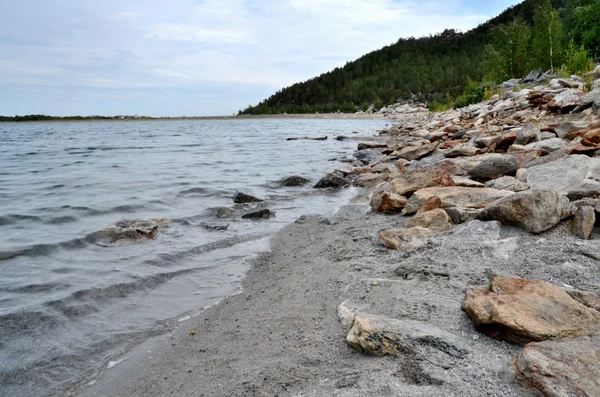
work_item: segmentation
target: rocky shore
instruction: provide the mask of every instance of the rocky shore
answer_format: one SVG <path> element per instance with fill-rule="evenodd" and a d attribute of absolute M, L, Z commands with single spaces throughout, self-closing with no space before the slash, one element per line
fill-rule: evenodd
<path fill-rule="evenodd" d="M 360 142 L 353 161 L 323 177 L 314 187 L 336 189 L 354 185 L 362 189 L 355 202 L 329 217 L 308 214 L 282 230 L 273 240 L 271 252 L 260 257 L 244 282 L 244 293 L 228 299 L 183 324 L 170 335 L 152 339 L 119 357 L 126 362 L 71 394 L 83 396 L 419 396 L 600 396 L 600 253 L 597 224 L 600 203 L 600 79 L 587 92 L 579 78 L 554 79 L 547 85 L 511 90 L 491 100 L 459 110 L 435 114 L 411 113 L 376 139 Z"/>

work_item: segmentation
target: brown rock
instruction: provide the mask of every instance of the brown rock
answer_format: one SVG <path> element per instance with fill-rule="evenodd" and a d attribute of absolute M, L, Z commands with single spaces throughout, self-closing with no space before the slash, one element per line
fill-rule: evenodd
<path fill-rule="evenodd" d="M 437 148 L 438 144 L 436 143 L 429 143 L 431 144 L 426 144 L 419 146 L 412 146 L 406 147 L 402 149 L 397 153 L 397 157 L 402 158 L 408 160 L 418 160 L 425 157 L 431 153 Z"/>
<path fill-rule="evenodd" d="M 388 174 L 386 173 L 381 174 L 369 173 L 364 173 L 366 174 L 361 174 L 356 178 L 355 182 L 357 186 L 364 187 L 374 187 L 388 180 Z"/>
<path fill-rule="evenodd" d="M 595 293 L 587 291 L 573 290 L 565 290 L 569 295 L 578 302 L 588 307 L 600 312 L 600 296 Z"/>
<path fill-rule="evenodd" d="M 587 206 L 579 206 L 576 211 L 573 220 L 571 228 L 571 233 L 577 237 L 581 239 L 590 239 L 594 226 L 596 218 L 594 208 Z"/>
<path fill-rule="evenodd" d="M 515 193 L 508 191 L 504 191 L 487 188 L 449 187 L 432 187 L 419 190 L 412 195 L 401 214 L 406 215 L 413 214 L 420 210 L 427 201 L 434 196 L 438 196 L 442 202 L 441 208 L 453 207 L 472 208 L 483 208 L 497 200 L 510 196 Z"/>
<path fill-rule="evenodd" d="M 426 238 L 434 233 L 431 230 L 417 226 L 409 229 L 390 229 L 381 231 L 378 235 L 379 241 L 389 249 L 397 250 L 407 252 L 412 252 L 426 245 L 427 243 Z"/>
<path fill-rule="evenodd" d="M 534 341 L 542 341 L 550 339 L 570 338 L 586 335 L 596 330 L 600 323 L 600 313 L 583 305 L 572 298 L 564 291 L 554 285 L 538 280 L 529 280 L 496 276 L 492 279 L 490 287 L 467 290 L 466 298 L 463 304 L 463 310 L 469 315 L 477 329 L 490 337 L 521 345 Z"/>
<path fill-rule="evenodd" d="M 383 190 L 380 190 L 373 193 L 370 204 L 373 211 L 380 212 L 388 214 L 399 214 L 402 210 L 408 200 L 407 198 L 391 192 Z"/>
<path fill-rule="evenodd" d="M 390 190 L 400 195 L 408 197 L 414 193 L 414 192 L 423 188 L 437 186 L 453 186 L 454 184 L 450 175 L 446 172 L 438 168 L 430 167 L 425 167 L 406 172 L 401 177 L 393 179 L 390 184 Z"/>
<path fill-rule="evenodd" d="M 370 167 L 357 167 L 352 170 L 352 174 L 359 175 L 373 172 L 373 169 Z"/>
<path fill-rule="evenodd" d="M 588 142 L 595 144 L 600 144 L 600 128 L 595 128 L 597 129 L 592 129 L 587 132 L 583 135 L 583 138 Z"/>
<path fill-rule="evenodd" d="M 530 343 L 515 357 L 514 368 L 516 377 L 527 389 L 537 391 L 540 395 L 548 397 L 565 397 L 569 396 L 592 397 L 600 396 L 600 335 L 595 335 L 588 337 L 582 337 L 571 339 L 546 341 L 537 343 Z"/>
<path fill-rule="evenodd" d="M 432 196 L 434 197 L 431 197 L 426 201 L 418 212 L 425 212 L 434 210 L 442 207 L 442 202 L 440 198 L 436 196 Z"/>
<path fill-rule="evenodd" d="M 448 214 L 442 208 L 438 208 L 433 210 L 425 212 L 420 212 L 405 222 L 404 226 L 408 228 L 419 226 L 437 232 L 442 232 L 451 230 L 453 226 L 452 221 Z"/>

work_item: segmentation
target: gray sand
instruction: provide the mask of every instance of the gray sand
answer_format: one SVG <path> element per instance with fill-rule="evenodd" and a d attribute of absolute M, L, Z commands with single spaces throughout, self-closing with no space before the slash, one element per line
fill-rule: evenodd
<path fill-rule="evenodd" d="M 540 236 L 533 236 L 518 229 L 501 226 L 495 222 L 478 222 L 456 226 L 451 232 L 437 234 L 425 248 L 409 255 L 386 249 L 377 242 L 376 231 L 402 224 L 404 217 L 375 214 L 362 215 L 352 206 L 330 226 L 315 216 L 286 227 L 273 238 L 272 251 L 257 259 L 244 284 L 244 293 L 230 298 L 180 326 L 169 335 L 152 339 L 112 360 L 125 360 L 73 393 L 78 396 L 344 396 L 528 396 L 514 381 L 510 369 L 511 360 L 519 348 L 477 333 L 461 307 L 466 287 L 487 286 L 486 267 L 502 275 L 546 280 L 562 287 L 566 284 L 578 289 L 600 292 L 600 250 L 596 240 L 584 241 L 571 236 L 565 223 Z M 361 355 L 345 343 L 346 330 L 337 318 L 338 304 L 348 300 L 358 305 L 366 312 L 401 319 L 418 320 L 450 332 L 463 340 L 470 350 L 467 356 L 442 365 L 436 360 L 418 359 L 411 355 L 378 358 Z"/>

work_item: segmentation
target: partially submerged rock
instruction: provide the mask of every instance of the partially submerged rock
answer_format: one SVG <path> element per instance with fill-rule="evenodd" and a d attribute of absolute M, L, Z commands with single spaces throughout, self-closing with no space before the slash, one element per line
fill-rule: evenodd
<path fill-rule="evenodd" d="M 275 215 L 276 214 L 272 211 L 268 209 L 263 209 L 261 210 L 260 210 L 248 213 L 242 216 L 243 219 L 251 219 L 255 220 L 262 219 L 268 219 Z"/>
<path fill-rule="evenodd" d="M 135 220 L 121 220 L 115 223 L 115 226 L 107 229 L 104 231 L 110 235 L 113 242 L 124 239 L 131 240 L 138 240 L 151 239 L 155 237 L 159 229 L 164 223 L 164 221 L 160 219 L 137 219 Z"/>
<path fill-rule="evenodd" d="M 282 179 L 278 182 L 281 186 L 288 187 L 296 187 L 303 186 L 310 182 L 310 180 L 301 176 L 293 175 L 294 176 L 289 176 Z"/>
<path fill-rule="evenodd" d="M 264 200 L 254 196 L 242 192 L 238 192 L 233 198 L 233 202 L 238 204 L 249 203 L 253 203 L 260 202 L 264 201 Z"/>
<path fill-rule="evenodd" d="M 538 391 L 542 396 L 553 397 L 561 397 L 576 396 L 589 397 L 600 396 L 600 334 L 587 337 L 581 337 L 572 339 L 554 340 L 528 344 L 524 349 L 519 352 L 514 361 L 514 369 L 516 377 L 526 389 Z"/>
<path fill-rule="evenodd" d="M 349 186 L 350 182 L 346 179 L 339 175 L 335 173 L 328 173 L 321 179 L 317 183 L 314 187 L 315 189 L 332 188 L 339 188 Z"/>
<path fill-rule="evenodd" d="M 586 335 L 595 332 L 600 325 L 600 312 L 589 308 L 578 302 L 561 289 L 551 284 L 537 280 L 530 281 L 525 279 L 496 276 L 492 279 L 489 288 L 480 288 L 467 290 L 463 308 L 479 331 L 491 337 L 520 345 L 535 341 L 542 341 L 551 339 L 570 338 Z"/>
<path fill-rule="evenodd" d="M 534 234 L 539 234 L 553 227 L 557 224 L 570 213 L 570 207 L 569 200 L 555 191 L 549 190 L 537 190 L 517 193 L 497 201 L 485 207 L 477 217 L 481 220 L 496 220 L 506 225 L 515 226 Z"/>

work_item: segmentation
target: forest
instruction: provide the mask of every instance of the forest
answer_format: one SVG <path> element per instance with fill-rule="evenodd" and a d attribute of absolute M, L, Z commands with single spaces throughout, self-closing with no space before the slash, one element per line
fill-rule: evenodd
<path fill-rule="evenodd" d="M 284 88 L 260 103 L 240 111 L 239 115 L 351 112 L 366 110 L 373 105 L 376 110 L 400 100 L 413 100 L 426 103 L 434 110 L 464 106 L 482 98 L 486 89 L 496 87 L 499 82 L 524 77 L 530 70 L 551 71 L 565 75 L 588 72 L 600 58 L 600 0 L 526 0 L 476 28 L 464 33 L 449 29 L 432 36 L 417 38 L 402 38 L 393 44 L 367 54 L 356 60 L 312 79 Z"/>

